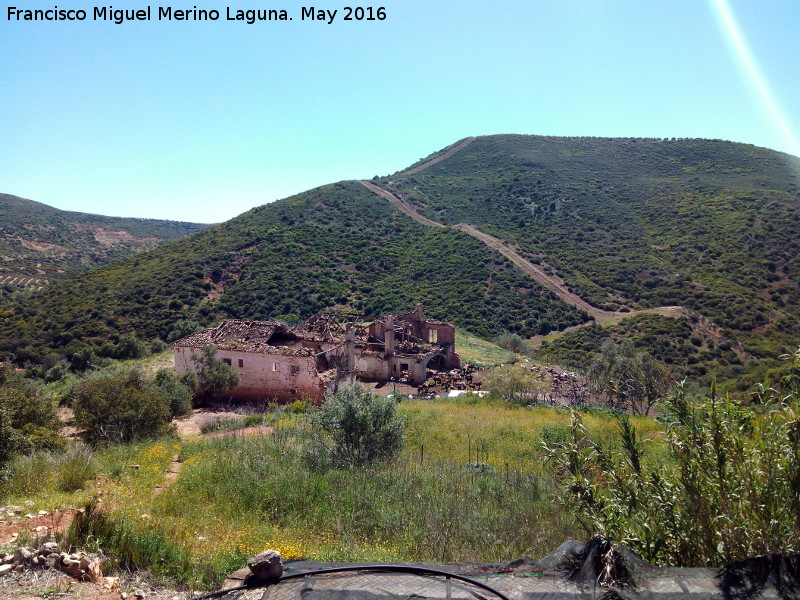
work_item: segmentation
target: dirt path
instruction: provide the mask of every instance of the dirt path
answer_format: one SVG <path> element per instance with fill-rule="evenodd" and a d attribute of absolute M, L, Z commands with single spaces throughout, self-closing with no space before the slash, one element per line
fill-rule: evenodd
<path fill-rule="evenodd" d="M 468 137 L 443 154 L 417 166 L 402 172 L 405 175 L 414 174 L 438 163 L 448 158 L 457 152 L 461 150 L 473 142 L 477 138 L 473 137 Z"/>
<path fill-rule="evenodd" d="M 524 258 L 509 244 L 466 223 L 450 226 L 474 237 L 504 256 L 520 269 L 567 304 L 584 311 L 597 323 L 608 324 L 618 322 L 625 318 L 640 314 L 658 314 L 671 317 L 680 317 L 687 313 L 681 306 L 669 306 L 625 312 L 603 310 L 593 306 L 567 288 L 562 279 L 548 274 L 539 266 Z M 387 200 L 402 212 L 423 225 L 434 227 L 448 227 L 418 213 L 415 207 L 387 190 L 367 181 L 360 181 L 363 185 L 373 192 Z M 463 143 L 451 150 L 456 151 Z"/>
<path fill-rule="evenodd" d="M 165 490 L 175 483 L 180 473 L 182 466 L 182 462 L 179 458 L 179 452 L 173 455 L 170 463 L 169 468 L 165 475 L 163 482 L 155 487 L 151 496 L 154 498 L 160 495 Z"/>
<path fill-rule="evenodd" d="M 368 181 L 361 181 L 359 182 L 371 191 L 387 200 L 402 212 L 413 219 L 422 224 L 431 227 L 447 227 L 444 225 L 434 221 L 418 213 L 412 205 L 402 200 L 390 192 Z"/>

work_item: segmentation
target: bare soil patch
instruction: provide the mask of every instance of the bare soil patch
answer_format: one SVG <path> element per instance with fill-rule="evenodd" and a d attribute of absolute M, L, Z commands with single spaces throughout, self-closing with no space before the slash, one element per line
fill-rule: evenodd
<path fill-rule="evenodd" d="M 10 523 L 0 526 L 0 544 L 14 543 L 23 532 L 29 532 L 31 537 L 40 538 L 51 538 L 57 533 L 66 532 L 72 523 L 76 513 L 76 509 L 68 509 L 64 510 L 58 510 L 45 515 L 34 515 L 30 517 L 22 516 Z"/>

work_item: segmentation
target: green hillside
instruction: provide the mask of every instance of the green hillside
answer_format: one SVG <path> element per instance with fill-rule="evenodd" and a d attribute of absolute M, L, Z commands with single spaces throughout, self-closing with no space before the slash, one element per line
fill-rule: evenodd
<path fill-rule="evenodd" d="M 466 234 L 449 230 L 427 228 L 393 211 L 391 205 L 356 182 L 329 185 L 248 212 L 232 220 L 183 239 L 78 275 L 74 278 L 48 287 L 23 303 L 9 305 L 0 315 L 0 352 L 21 362 L 40 363 L 49 352 L 75 352 L 85 345 L 99 346 L 117 339 L 121 333 L 134 333 L 142 339 L 165 338 L 178 319 L 191 319 L 207 324 L 224 317 L 255 319 L 307 317 L 326 308 L 348 307 L 368 315 L 405 310 L 417 302 L 424 302 L 428 315 L 450 320 L 475 333 L 490 337 L 506 329 L 528 335 L 584 322 L 587 316 L 563 303 L 518 271 L 506 260 Z"/>
<path fill-rule="evenodd" d="M 328 185 L 251 211 L 198 234 L 85 273 L 33 295 L 27 302 L 6 306 L 0 321 L 0 352 L 20 363 L 37 362 L 50 352 L 71 352 L 86 345 L 100 346 L 128 332 L 145 339 L 167 336 L 178 319 L 191 319 L 207 325 L 223 317 L 300 319 L 327 308 L 345 308 L 368 314 L 402 310 L 421 300 L 429 314 L 488 338 L 507 330 L 531 338 L 589 321 L 587 312 L 564 303 L 520 270 L 519 261 L 540 266 L 544 277 L 562 278 L 567 288 L 559 297 L 573 293 L 591 305 L 590 313 L 605 326 L 577 329 L 538 345 L 540 355 L 584 367 L 606 339 L 627 337 L 676 369 L 676 375 L 738 377 L 775 365 L 774 358 L 800 342 L 800 264 L 798 258 L 800 219 L 800 159 L 745 144 L 708 140 L 570 138 L 506 135 L 465 139 L 394 175 L 374 179 L 372 192 L 355 181 Z M 470 234 L 443 225 L 468 224 L 508 244 L 504 254 Z M 637 311 L 669 306 L 655 315 Z"/>
<path fill-rule="evenodd" d="M 400 172 L 375 182 L 416 206 L 422 215 L 444 224 L 468 223 L 510 243 L 532 261 L 549 265 L 574 292 L 598 308 L 621 311 L 678 304 L 694 315 L 693 331 L 698 336 L 689 364 L 719 359 L 723 367 L 775 355 L 797 343 L 800 333 L 800 262 L 798 256 L 800 221 L 800 159 L 774 151 L 737 143 L 708 140 L 565 138 L 509 135 L 478 138 L 444 160 L 412 173 Z M 673 328 L 672 350 L 688 338 L 683 326 L 664 324 L 661 328 Z M 575 333 L 567 339 L 580 343 L 586 335 Z M 707 317 L 707 327 L 696 326 Z M 686 355 L 676 361 L 687 363 Z"/>
<path fill-rule="evenodd" d="M 164 242 L 175 240 L 207 227 L 201 224 L 150 219 L 120 218 L 59 210 L 41 203 L 5 194 L 0 194 L 0 303 L 20 298 L 51 283 L 68 278 L 79 272 L 132 254 L 149 250 Z"/>

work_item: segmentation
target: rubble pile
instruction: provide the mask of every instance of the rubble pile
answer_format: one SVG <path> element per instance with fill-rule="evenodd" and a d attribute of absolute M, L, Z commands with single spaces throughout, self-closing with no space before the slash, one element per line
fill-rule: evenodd
<path fill-rule="evenodd" d="M 21 571 L 37 568 L 57 569 L 77 580 L 95 582 L 103 577 L 100 557 L 84 553 L 73 553 L 61 552 L 56 542 L 45 542 L 37 548 L 27 547 L 21 547 L 12 553 L 0 553 L 0 577 L 4 576 L 13 571 Z"/>
<path fill-rule="evenodd" d="M 543 399 L 553 405 L 575 405 L 588 403 L 589 395 L 585 378 L 577 373 L 542 365 L 530 364 L 526 365 L 532 372 L 537 373 L 542 380 L 549 380 L 550 386 Z"/>
<path fill-rule="evenodd" d="M 478 368 L 468 364 L 460 368 L 447 371 L 438 371 L 427 368 L 427 378 L 423 383 L 418 386 L 418 395 L 425 397 L 433 397 L 439 393 L 451 390 L 477 391 L 481 389 L 481 384 L 474 380 L 474 375 Z"/>

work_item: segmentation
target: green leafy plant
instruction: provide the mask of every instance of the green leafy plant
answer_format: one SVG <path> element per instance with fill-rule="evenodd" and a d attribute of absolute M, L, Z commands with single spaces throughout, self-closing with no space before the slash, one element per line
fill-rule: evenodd
<path fill-rule="evenodd" d="M 649 460 L 647 449 L 627 416 L 619 416 L 617 443 L 607 447 L 591 440 L 577 413 L 573 413 L 570 440 L 546 446 L 570 495 L 569 505 L 577 508 L 587 532 L 611 537 L 629 546 L 648 561 L 677 566 L 718 566 L 755 556 L 796 552 L 800 528 L 800 396 L 793 390 L 760 389 L 756 396 L 759 405 L 750 408 L 729 397 L 719 397 L 713 389 L 709 397 L 691 399 L 680 386 L 664 405 L 665 435 L 669 450 L 668 460 Z"/>
<path fill-rule="evenodd" d="M 134 368 L 128 369 L 119 368 L 91 375 L 76 383 L 66 397 L 75 411 L 75 425 L 80 428 L 83 439 L 91 445 L 110 443 L 124 443 L 144 438 L 157 438 L 171 431 L 171 412 L 168 402 L 154 382 L 146 377 L 142 371 Z"/>
<path fill-rule="evenodd" d="M 328 396 L 321 408 L 310 418 L 316 432 L 312 442 L 312 449 L 317 462 L 329 462 L 337 468 L 363 466 L 379 461 L 388 461 L 402 449 L 403 443 L 404 418 L 398 413 L 395 399 L 374 395 L 359 383 Z"/>
<path fill-rule="evenodd" d="M 197 373 L 198 384 L 201 391 L 207 395 L 223 394 L 223 393 L 233 389 L 239 384 L 239 379 L 238 375 L 230 365 L 216 358 L 216 349 L 210 346 L 206 346 L 202 348 L 200 355 L 194 354 L 191 355 L 192 360 L 200 367 Z"/>

